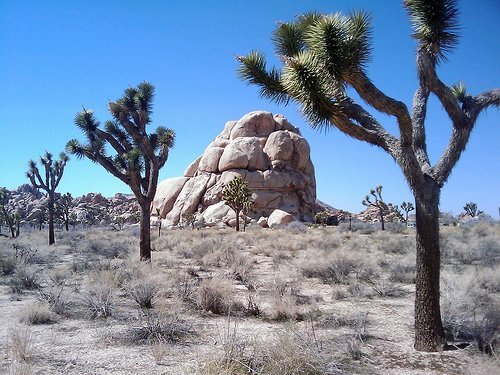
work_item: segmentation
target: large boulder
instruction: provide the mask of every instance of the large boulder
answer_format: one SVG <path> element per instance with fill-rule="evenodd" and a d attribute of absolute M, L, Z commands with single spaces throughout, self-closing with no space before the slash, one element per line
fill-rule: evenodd
<path fill-rule="evenodd" d="M 268 218 L 267 221 L 267 225 L 271 228 L 279 227 L 280 226 L 285 225 L 295 220 L 294 216 L 287 212 L 282 210 L 276 209 L 271 214 Z"/>
<path fill-rule="evenodd" d="M 158 208 L 160 211 L 160 217 L 165 217 L 167 213 L 171 211 L 178 196 L 184 185 L 189 179 L 188 177 L 175 177 L 164 180 L 158 185 L 156 194 L 152 204 L 152 213 L 156 214 Z"/>
<path fill-rule="evenodd" d="M 207 225 L 212 226 L 224 223 L 231 226 L 235 220 L 234 213 L 222 200 L 222 192 L 225 186 L 232 178 L 239 176 L 245 179 L 251 187 L 253 204 L 248 220 L 266 217 L 278 209 L 291 215 L 292 219 L 311 221 L 316 210 L 316 188 L 314 168 L 310 158 L 310 148 L 308 142 L 301 135 L 298 129 L 290 124 L 282 115 L 276 115 L 263 111 L 256 111 L 243 116 L 239 121 L 230 121 L 225 124 L 224 129 L 207 147 L 201 156 L 189 165 L 182 178 L 164 180 L 160 185 L 152 207 L 161 206 L 160 216 L 165 219 L 163 223 L 172 226 L 179 224 L 185 215 L 194 214 Z"/>

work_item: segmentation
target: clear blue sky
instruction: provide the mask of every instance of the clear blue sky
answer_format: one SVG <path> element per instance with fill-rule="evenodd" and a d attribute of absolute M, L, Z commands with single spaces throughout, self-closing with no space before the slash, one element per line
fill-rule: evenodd
<path fill-rule="evenodd" d="M 102 122 L 108 119 L 107 101 L 119 98 L 125 88 L 146 80 L 157 86 L 153 126 L 164 125 L 177 131 L 176 144 L 160 178 L 180 176 L 188 164 L 195 159 L 222 129 L 226 121 L 238 119 L 248 112 L 261 109 L 283 114 L 300 129 L 311 145 L 313 162 L 316 168 L 318 198 L 334 206 L 357 212 L 363 209 L 361 201 L 370 188 L 383 184 L 385 199 L 397 204 L 412 197 L 399 169 L 387 154 L 364 143 L 350 139 L 333 129 L 326 132 L 311 131 L 296 105 L 278 106 L 258 98 L 258 88 L 249 86 L 237 79 L 235 55 L 246 54 L 253 49 L 262 50 L 274 62 L 271 34 L 278 20 L 290 21 L 303 12 L 313 10 L 329 13 L 362 9 L 371 12 L 373 20 L 373 55 L 368 69 L 373 81 L 386 93 L 410 105 L 416 85 L 414 58 L 415 43 L 411 38 L 408 18 L 399 1 L 376 0 L 366 1 L 261 1 L 0 1 L 0 185 L 12 189 L 26 182 L 25 173 L 29 159 L 36 158 L 46 150 L 58 154 L 70 138 L 84 139 L 72 121 L 82 105 L 93 110 Z M 448 85 L 463 80 L 474 95 L 487 89 L 500 87 L 500 34 L 498 30 L 500 4 L 498 0 L 461 0 L 461 37 L 459 46 L 438 71 Z M 500 111 L 490 108 L 478 121 L 467 148 L 443 190 L 440 210 L 460 213 L 465 202 L 474 201 L 485 211 L 498 218 L 500 184 L 499 129 Z M 128 188 L 97 165 L 72 158 L 58 190 L 78 196 L 88 192 L 101 192 L 107 196 L 120 192 L 129 192 Z M 438 158 L 450 135 L 450 124 L 437 101 L 432 100 L 427 125 L 430 154 L 433 161 Z M 393 119 L 377 116 L 390 130 L 395 131 Z"/>

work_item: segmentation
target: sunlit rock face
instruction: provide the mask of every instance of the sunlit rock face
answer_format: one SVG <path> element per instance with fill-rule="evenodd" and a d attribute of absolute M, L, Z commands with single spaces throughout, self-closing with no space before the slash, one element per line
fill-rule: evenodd
<path fill-rule="evenodd" d="M 222 191 L 226 183 L 236 176 L 240 176 L 248 182 L 253 192 L 252 197 L 253 203 L 251 211 L 248 216 L 252 218 L 268 217 L 277 209 L 290 214 L 297 220 L 312 220 L 316 205 L 316 185 L 313 165 L 310 158 L 310 146 L 297 128 L 293 126 L 281 115 L 273 115 L 269 112 L 257 111 L 246 115 L 239 120 L 227 122 L 222 132 L 211 142 L 200 156 L 188 166 L 183 176 L 164 180 L 159 185 L 152 209 L 153 214 L 159 213 L 165 225 L 174 226 L 182 222 L 183 218 L 193 214 L 207 225 L 230 225 L 235 221 L 234 213 L 222 202 Z"/>

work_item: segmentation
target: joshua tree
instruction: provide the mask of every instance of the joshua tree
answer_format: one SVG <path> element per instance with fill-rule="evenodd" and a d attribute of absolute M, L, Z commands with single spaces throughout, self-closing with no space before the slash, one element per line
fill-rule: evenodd
<path fill-rule="evenodd" d="M 370 57 L 371 43 L 370 16 L 359 11 L 346 16 L 338 13 L 333 15 L 307 14 L 290 23 L 280 23 L 273 37 L 277 52 L 283 63 L 283 69 L 267 69 L 264 54 L 252 51 L 248 56 L 237 57 L 241 64 L 239 72 L 243 80 L 261 87 L 260 95 L 280 103 L 288 103 L 291 99 L 300 105 L 303 113 L 313 127 L 333 126 L 351 137 L 379 147 L 388 153 L 400 167 L 415 197 L 417 237 L 415 319 L 415 349 L 423 351 L 440 351 L 446 343 L 440 312 L 439 297 L 440 293 L 439 205 L 441 190 L 464 150 L 478 116 L 488 107 L 500 105 L 500 89 L 487 91 L 475 96 L 468 93 L 464 85 L 447 85 L 438 77 L 437 66 L 446 61 L 446 55 L 458 42 L 458 12 L 455 0 L 405 0 L 404 4 L 409 14 L 417 43 L 416 62 L 418 81 L 411 111 L 403 101 L 395 100 L 380 90 L 369 78 L 365 69 Z M 431 165 L 427 150 L 425 119 L 430 94 L 435 94 L 452 122 L 451 136 L 447 146 L 435 165 Z M 372 108 L 396 119 L 400 136 L 389 133 L 371 113 Z M 368 105 L 358 103 L 358 96 Z M 348 96 L 355 91 L 357 96 Z"/>
<path fill-rule="evenodd" d="M 16 238 L 19 234 L 19 222 L 20 218 L 18 214 L 9 212 L 6 207 L 8 203 L 9 199 L 9 191 L 4 187 L 0 187 L 0 206 L 1 214 L 0 227 L 2 224 L 2 220 L 6 223 L 10 231 L 12 238 Z"/>
<path fill-rule="evenodd" d="M 469 202 L 467 203 L 466 203 L 463 209 L 464 209 L 465 213 L 471 216 L 471 217 L 475 217 L 483 213 L 483 211 L 479 210 L 477 204 L 473 202 Z"/>
<path fill-rule="evenodd" d="M 362 204 L 368 207 L 372 206 L 377 208 L 379 212 L 380 222 L 381 220 L 381 226 L 382 230 L 385 230 L 384 218 L 385 212 L 388 208 L 387 204 L 383 201 L 382 194 L 382 186 L 379 186 L 375 189 L 371 189 L 369 195 L 366 195 L 365 199 L 362 202 Z M 375 199 L 373 201 L 371 200 L 370 195 Z"/>
<path fill-rule="evenodd" d="M 60 219 L 63 221 L 66 231 L 69 231 L 70 214 L 70 210 L 73 206 L 73 198 L 70 193 L 66 193 L 58 198 L 56 202 L 56 210 Z"/>
<path fill-rule="evenodd" d="M 186 225 L 186 226 L 190 226 L 193 230 L 195 229 L 196 215 L 194 214 L 188 214 L 182 217 L 182 223 Z M 160 226 L 161 224 L 161 219 L 160 221 Z"/>
<path fill-rule="evenodd" d="M 235 211 L 236 217 L 236 231 L 239 231 L 240 228 L 239 223 L 239 215 L 242 210 L 251 202 L 250 197 L 252 193 L 250 188 L 248 184 L 242 177 L 236 176 L 225 186 L 222 192 L 222 197 L 225 201 L 227 205 Z"/>
<path fill-rule="evenodd" d="M 395 206 L 397 211 L 399 212 L 399 208 L 405 212 L 404 217 L 402 214 L 400 215 L 404 223 L 407 224 L 408 222 L 409 212 L 415 210 L 413 203 L 409 202 L 402 202 L 400 206 L 401 207 Z"/>
<path fill-rule="evenodd" d="M 66 164 L 69 159 L 65 153 L 60 153 L 59 160 L 54 162 L 52 153 L 46 152 L 44 156 L 40 157 L 40 161 L 44 168 L 41 175 L 36 162 L 32 160 L 29 161 L 29 169 L 26 175 L 33 187 L 44 190 L 48 196 L 48 216 L 49 234 L 48 239 L 49 245 L 55 244 L 54 223 L 54 206 L 56 198 L 55 191 L 62 178 Z"/>
<path fill-rule="evenodd" d="M 135 88 L 130 87 L 124 91 L 122 98 L 109 103 L 109 110 L 114 120 L 105 122 L 104 130 L 99 128 L 100 124 L 91 110 L 84 109 L 76 115 L 75 123 L 85 134 L 87 143 L 82 143 L 75 139 L 68 142 L 67 151 L 81 158 L 86 157 L 99 164 L 114 176 L 129 186 L 137 199 L 141 209 L 140 224 L 140 259 L 144 261 L 151 261 L 151 230 L 150 226 L 151 204 L 156 192 L 159 172 L 168 159 L 169 151 L 174 142 L 174 132 L 164 127 L 158 127 L 154 133 L 148 134 L 145 129 L 151 124 L 152 107 L 154 96 L 154 86 L 147 82 L 142 82 Z M 110 145 L 116 154 L 112 157 L 106 153 L 105 145 Z"/>

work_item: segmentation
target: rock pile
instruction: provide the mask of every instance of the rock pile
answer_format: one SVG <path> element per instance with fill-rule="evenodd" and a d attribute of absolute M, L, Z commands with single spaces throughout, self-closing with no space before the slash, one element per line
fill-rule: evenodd
<path fill-rule="evenodd" d="M 117 193 L 113 198 L 106 198 L 98 193 L 89 193 L 73 199 L 72 206 L 70 212 L 73 216 L 75 224 L 94 225 L 107 225 L 112 223 L 129 224 L 137 223 L 139 220 L 139 207 L 134 195 Z M 47 203 L 47 199 L 45 195 L 37 189 L 28 184 L 23 184 L 15 190 L 9 191 L 9 200 L 7 206 L 8 211 L 12 213 L 18 213 L 21 219 L 21 223 L 30 224 L 38 223 L 45 220 Z"/>
<path fill-rule="evenodd" d="M 268 112 L 259 111 L 249 113 L 239 120 L 227 122 L 223 130 L 196 160 L 187 167 L 183 177 L 171 178 L 160 182 L 153 205 L 153 214 L 159 208 L 159 216 L 164 219 L 164 225 L 174 226 L 182 222 L 184 218 L 193 214 L 207 226 L 223 223 L 231 226 L 235 220 L 234 212 L 222 201 L 222 191 L 225 185 L 236 176 L 240 176 L 249 183 L 253 193 L 251 198 L 254 202 L 249 216 L 254 219 L 268 217 L 276 210 L 284 211 L 297 220 L 312 221 L 316 208 L 316 185 L 313 165 L 310 158 L 310 146 L 297 128 L 293 126 L 281 115 L 273 115 Z M 289 221 L 291 217 L 287 216 L 284 220 Z"/>

